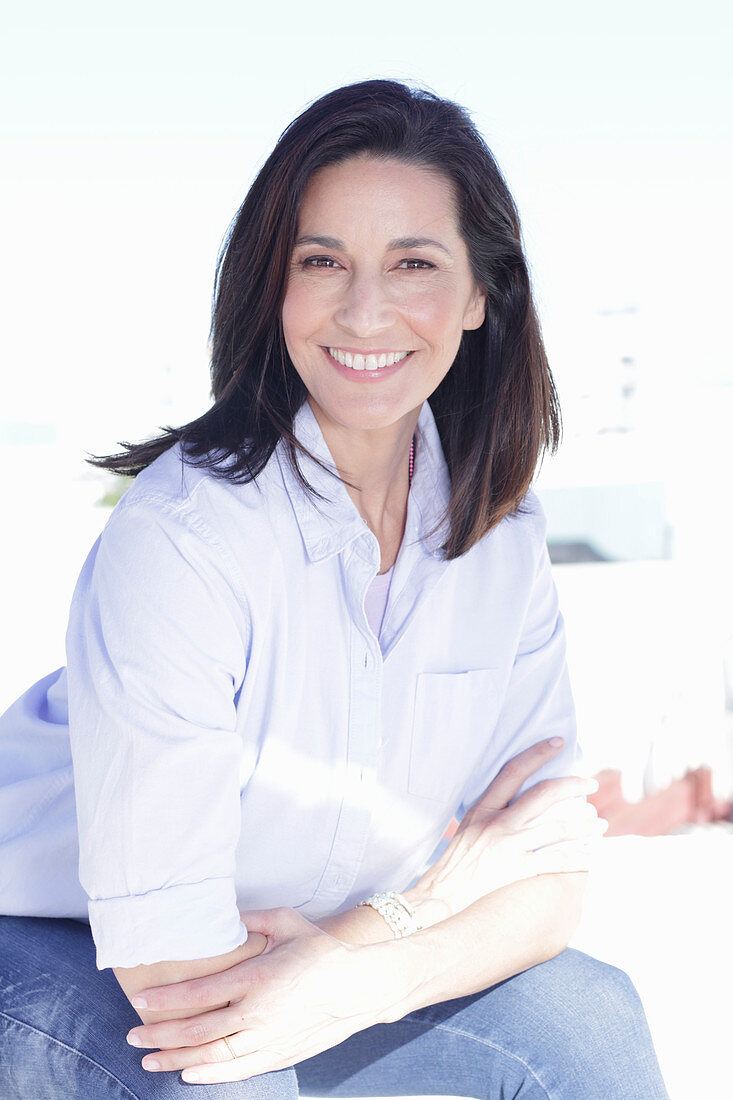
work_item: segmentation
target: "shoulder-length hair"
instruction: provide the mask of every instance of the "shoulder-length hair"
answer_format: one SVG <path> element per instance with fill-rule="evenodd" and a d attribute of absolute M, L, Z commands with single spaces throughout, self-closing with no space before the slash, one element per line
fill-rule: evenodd
<path fill-rule="evenodd" d="M 183 461 L 240 484 L 257 478 L 282 436 L 303 490 L 324 499 L 306 480 L 298 464 L 296 450 L 309 454 L 292 433 L 293 419 L 308 393 L 287 352 L 282 327 L 282 311 L 301 198 L 312 172 L 362 153 L 439 171 L 453 181 L 459 231 L 466 244 L 473 276 L 487 295 L 486 318 L 477 330 L 465 330 L 452 366 L 429 398 L 451 479 L 448 536 L 442 548 L 448 560 L 465 553 L 507 515 L 517 513 L 545 448 L 556 453 L 561 433 L 560 408 L 537 317 L 516 206 L 493 155 L 464 108 L 431 92 L 388 79 L 371 79 L 336 88 L 314 102 L 287 126 L 252 184 L 226 234 L 217 259 L 210 334 L 213 405 L 199 418 L 139 444 L 119 443 L 124 453 L 85 459 L 89 464 L 134 477 L 179 440 Z"/>

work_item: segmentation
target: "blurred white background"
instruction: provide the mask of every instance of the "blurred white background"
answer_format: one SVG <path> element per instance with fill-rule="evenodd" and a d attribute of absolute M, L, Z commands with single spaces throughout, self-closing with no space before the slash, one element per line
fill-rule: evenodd
<path fill-rule="evenodd" d="M 467 106 L 499 161 L 520 209 L 550 361 L 561 397 L 565 430 L 560 453 L 543 463 L 536 484 L 550 519 L 548 539 L 568 630 L 568 655 L 588 769 L 618 767 L 632 799 L 702 762 L 713 765 L 717 794 L 730 798 L 733 775 L 729 713 L 725 711 L 724 656 L 729 657 L 729 706 L 733 706 L 732 456 L 733 370 L 730 343 L 733 166 L 730 7 L 722 3 L 631 2 L 595 5 L 570 0 L 401 5 L 374 0 L 366 7 L 331 2 L 258 8 L 240 3 L 31 3 L 6 10 L 0 50 L 2 195 L 0 459 L 4 463 L 0 712 L 34 680 L 64 663 L 66 613 L 78 570 L 110 511 L 97 503 L 114 480 L 84 463 L 85 453 L 105 453 L 200 414 L 209 402 L 207 339 L 216 254 L 228 224 L 283 128 L 312 100 L 340 84 L 377 76 L 414 80 Z"/>

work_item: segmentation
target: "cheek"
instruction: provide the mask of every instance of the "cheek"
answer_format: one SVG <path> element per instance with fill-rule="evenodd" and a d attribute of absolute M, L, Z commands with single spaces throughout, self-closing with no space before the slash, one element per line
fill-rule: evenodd
<path fill-rule="evenodd" d="M 456 294 L 452 289 L 436 288 L 423 288 L 422 293 L 411 293 L 403 298 L 403 307 L 408 314 L 414 326 L 424 333 L 427 338 L 433 337 L 438 342 L 451 336 L 455 330 L 462 330 L 462 310 Z"/>
<path fill-rule="evenodd" d="M 293 288 L 289 286 L 284 297 L 282 309 L 282 323 L 286 342 L 294 338 L 297 334 L 302 316 L 303 312 L 298 293 Z"/>
<path fill-rule="evenodd" d="M 314 296 L 302 282 L 294 279 L 288 285 L 283 302 L 282 313 L 283 329 L 287 340 L 294 340 L 307 337 L 317 324 L 318 316 L 317 301 Z"/>

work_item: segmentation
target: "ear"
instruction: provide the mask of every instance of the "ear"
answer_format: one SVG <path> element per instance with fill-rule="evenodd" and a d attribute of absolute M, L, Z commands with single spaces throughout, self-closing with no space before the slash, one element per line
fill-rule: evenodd
<path fill-rule="evenodd" d="M 471 330 L 479 328 L 485 319 L 487 303 L 487 291 L 477 284 L 475 290 L 474 294 L 465 312 L 464 317 L 463 326 L 464 330 Z"/>

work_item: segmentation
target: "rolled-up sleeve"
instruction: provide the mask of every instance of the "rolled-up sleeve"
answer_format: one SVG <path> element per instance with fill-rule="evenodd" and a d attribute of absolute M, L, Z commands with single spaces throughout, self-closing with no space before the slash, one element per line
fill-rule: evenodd
<path fill-rule="evenodd" d="M 564 747 L 524 781 L 513 801 L 543 779 L 587 774 L 577 735 L 575 708 L 566 658 L 566 633 L 546 541 L 547 519 L 536 494 L 531 490 L 525 499 L 529 511 L 527 527 L 531 530 L 535 546 L 534 568 L 527 610 L 507 689 L 496 726 L 490 738 L 483 767 L 473 779 L 460 808 L 460 817 L 483 792 L 505 763 L 531 745 L 554 736 L 562 736 Z M 556 802 L 532 821 L 571 820 L 586 816 L 590 809 L 585 796 L 576 796 Z"/>
<path fill-rule="evenodd" d="M 98 969 L 216 956 L 230 951 L 248 939 L 237 906 L 234 871 L 241 821 L 239 780 L 241 744 L 236 728 L 235 696 L 245 676 L 248 629 L 247 604 L 225 549 L 189 505 L 154 497 L 121 500 L 86 560 L 73 595 L 66 638 L 70 732 L 79 837 L 79 879 L 88 897 L 89 920 L 96 947 Z"/>

